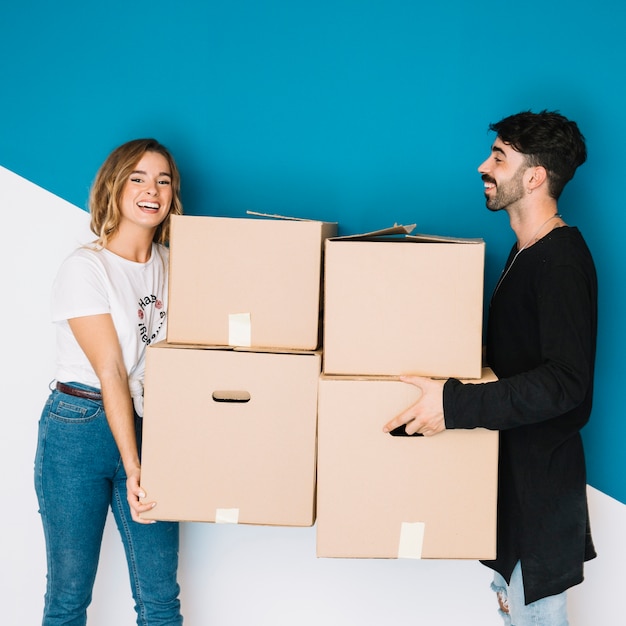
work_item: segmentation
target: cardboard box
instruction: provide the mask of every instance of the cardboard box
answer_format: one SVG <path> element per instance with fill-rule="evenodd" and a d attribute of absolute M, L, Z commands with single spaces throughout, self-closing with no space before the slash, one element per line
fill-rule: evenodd
<path fill-rule="evenodd" d="M 390 236 L 405 230 L 401 227 L 359 236 L 328 239 L 325 246 L 324 373 L 340 375 L 396 375 L 410 373 L 439 377 L 480 378 L 482 357 L 483 289 L 485 248 L 483 240 L 465 240 L 422 235 L 398 237 Z"/>
<path fill-rule="evenodd" d="M 316 350 L 320 339 L 320 310 L 322 286 L 322 257 L 324 240 L 336 233 L 337 225 L 316 221 L 288 219 L 229 218 L 198 216 L 172 216 L 170 243 L 170 265 L 168 323 L 167 339 L 169 343 L 266 347 L 285 349 Z"/>
<path fill-rule="evenodd" d="M 157 506 L 145 517 L 149 519 L 299 526 L 311 526 L 315 518 L 316 438 L 317 393 L 322 357 L 317 353 L 282 354 L 194 348 L 160 343 L 147 349 L 142 467 L 142 484 L 149 500 L 156 500 Z"/>
<path fill-rule="evenodd" d="M 321 376 L 319 393 L 318 440 L 317 553 L 318 557 L 489 559 L 496 558 L 496 529 L 498 432 L 481 429 L 467 430 L 450 430 L 431 437 L 413 436 L 394 436 L 382 432 L 384 424 L 415 402 L 420 391 L 414 386 L 391 379 L 345 379 Z M 482 381 L 496 380 L 488 369 Z"/>

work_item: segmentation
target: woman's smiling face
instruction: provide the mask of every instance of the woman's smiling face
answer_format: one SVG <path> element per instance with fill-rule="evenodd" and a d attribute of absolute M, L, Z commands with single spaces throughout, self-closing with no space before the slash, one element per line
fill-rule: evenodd
<path fill-rule="evenodd" d="M 169 213 L 172 199 L 171 174 L 167 159 L 158 152 L 146 152 L 138 162 L 125 183 L 121 199 L 120 211 L 121 213 L 120 228 L 126 223 L 134 224 L 145 228 L 156 229 Z"/>

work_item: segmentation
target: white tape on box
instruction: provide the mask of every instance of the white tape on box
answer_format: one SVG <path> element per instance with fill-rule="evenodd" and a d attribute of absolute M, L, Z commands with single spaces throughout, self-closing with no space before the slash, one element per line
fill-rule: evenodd
<path fill-rule="evenodd" d="M 229 345 L 233 346 L 250 347 L 251 345 L 251 317 L 250 313 L 239 313 L 235 314 L 229 314 Z"/>
<path fill-rule="evenodd" d="M 398 558 L 403 558 L 422 559 L 422 554 L 425 527 L 425 523 L 421 522 L 402 522 L 401 529 L 398 553 Z"/>
<path fill-rule="evenodd" d="M 239 516 L 239 509 L 216 509 L 215 523 L 220 523 L 237 524 Z"/>

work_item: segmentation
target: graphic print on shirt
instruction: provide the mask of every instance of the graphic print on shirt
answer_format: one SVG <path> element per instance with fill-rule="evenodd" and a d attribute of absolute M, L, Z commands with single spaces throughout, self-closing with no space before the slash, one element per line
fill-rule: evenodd
<path fill-rule="evenodd" d="M 163 303 L 155 294 L 138 299 L 139 308 L 137 312 L 139 320 L 138 325 L 141 341 L 147 345 L 153 343 L 164 323 L 166 315 Z M 154 319 L 158 320 L 153 331 L 147 326 Z M 154 313 L 151 312 L 150 308 L 154 308 Z"/>

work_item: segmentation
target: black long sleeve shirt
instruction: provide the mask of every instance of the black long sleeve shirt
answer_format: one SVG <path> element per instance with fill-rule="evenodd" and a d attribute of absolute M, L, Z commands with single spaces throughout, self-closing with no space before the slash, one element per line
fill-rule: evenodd
<path fill-rule="evenodd" d="M 586 494 L 586 468 L 580 431 L 587 422 L 591 413 L 597 324 L 597 280 L 592 257 L 578 229 L 561 226 L 516 256 L 513 248 L 491 302 L 487 335 L 487 361 L 500 380 L 492 383 L 467 385 L 451 378 L 444 387 L 444 412 L 447 429 L 483 427 L 501 431 L 500 440 L 497 559 L 483 563 L 500 572 L 508 582 L 517 560 L 521 561 L 527 603 L 561 592 L 583 580 L 583 562 L 595 556 L 589 525 Z"/>

